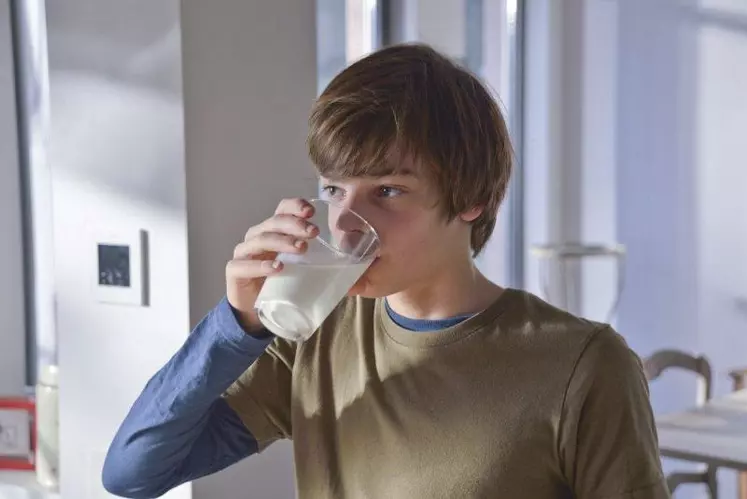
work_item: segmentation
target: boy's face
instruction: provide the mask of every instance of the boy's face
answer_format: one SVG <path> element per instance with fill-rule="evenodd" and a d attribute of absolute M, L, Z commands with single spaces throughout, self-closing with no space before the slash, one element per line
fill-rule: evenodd
<path fill-rule="evenodd" d="M 350 291 L 349 295 L 359 295 L 372 298 L 386 296 L 412 289 L 421 289 L 428 286 L 449 265 L 470 255 L 470 225 L 458 217 L 448 224 L 439 205 L 438 194 L 432 183 L 421 175 L 410 161 L 402 161 L 394 168 L 397 173 L 383 177 L 359 177 L 336 179 L 322 178 L 322 197 L 352 210 L 366 219 L 379 235 L 380 245 L 377 258 Z"/>

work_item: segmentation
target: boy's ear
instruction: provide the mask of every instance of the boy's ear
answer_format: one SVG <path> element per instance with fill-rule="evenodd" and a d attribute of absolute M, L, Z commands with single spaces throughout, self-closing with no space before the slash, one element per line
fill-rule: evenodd
<path fill-rule="evenodd" d="M 462 213 L 459 216 L 461 220 L 468 223 L 472 222 L 478 218 L 482 213 L 485 207 L 479 206 L 478 207 L 474 207 L 469 210 Z"/>

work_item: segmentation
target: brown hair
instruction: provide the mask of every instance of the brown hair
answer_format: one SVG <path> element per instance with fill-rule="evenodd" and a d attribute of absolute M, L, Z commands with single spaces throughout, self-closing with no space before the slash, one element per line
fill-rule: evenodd
<path fill-rule="evenodd" d="M 499 108 L 488 91 L 475 76 L 426 45 L 418 44 L 401 44 L 382 49 L 352 64 L 333 79 L 314 105 L 309 122 L 308 148 L 310 157 L 321 175 L 330 178 L 358 176 L 380 176 L 396 173 L 388 159 L 394 149 L 400 154 L 408 154 L 425 168 L 426 173 L 435 183 L 445 215 L 449 221 L 471 208 L 482 207 L 484 212 L 472 223 L 471 246 L 475 256 L 483 249 L 495 226 L 498 209 L 505 195 L 512 167 L 512 149 L 505 121 Z"/>

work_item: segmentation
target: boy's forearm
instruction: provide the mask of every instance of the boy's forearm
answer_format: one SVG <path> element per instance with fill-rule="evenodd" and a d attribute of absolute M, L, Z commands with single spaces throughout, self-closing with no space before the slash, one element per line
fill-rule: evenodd
<path fill-rule="evenodd" d="M 212 464 L 193 459 L 190 455 L 198 450 L 213 461 L 230 463 L 256 451 L 256 443 L 238 418 L 220 397 L 227 388 L 261 355 L 272 340 L 271 335 L 260 338 L 246 334 L 239 325 L 225 297 L 198 325 L 178 352 L 149 382 L 134 404 L 111 444 L 104 468 L 104 485 L 113 492 L 130 497 L 151 497 L 162 493 L 181 482 L 214 470 L 204 469 Z M 202 435 L 209 426 L 209 439 Z M 194 449 L 196 443 L 203 448 Z"/>

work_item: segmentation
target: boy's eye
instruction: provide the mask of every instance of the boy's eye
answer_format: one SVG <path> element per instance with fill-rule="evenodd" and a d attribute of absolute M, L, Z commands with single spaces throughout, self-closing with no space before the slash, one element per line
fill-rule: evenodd
<path fill-rule="evenodd" d="M 388 186 L 381 186 L 379 189 L 379 193 L 381 197 L 394 197 L 399 195 L 402 194 L 402 190 L 394 187 Z"/>
<path fill-rule="evenodd" d="M 324 185 L 321 189 L 321 193 L 322 197 L 330 199 L 342 199 L 345 195 L 345 191 L 340 187 L 333 185 Z M 376 196 L 383 198 L 391 198 L 399 196 L 403 194 L 403 190 L 392 186 L 379 186 L 376 191 Z"/>
<path fill-rule="evenodd" d="M 342 191 L 340 188 L 333 185 L 326 185 L 321 188 L 322 195 L 329 198 L 333 198 L 338 197 L 342 195 Z"/>

